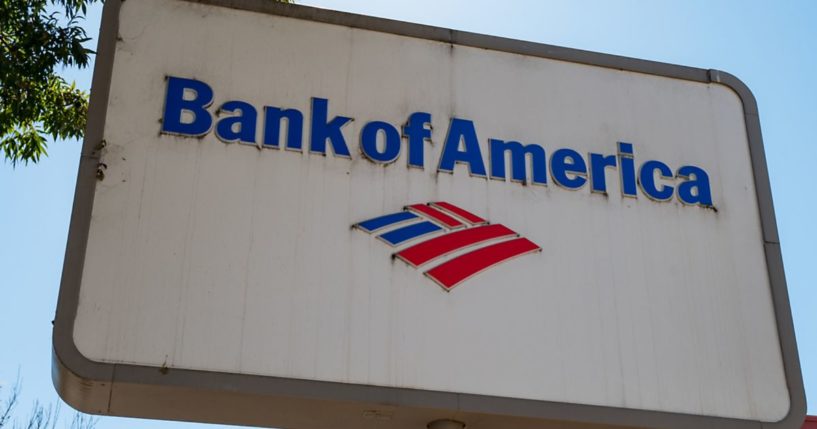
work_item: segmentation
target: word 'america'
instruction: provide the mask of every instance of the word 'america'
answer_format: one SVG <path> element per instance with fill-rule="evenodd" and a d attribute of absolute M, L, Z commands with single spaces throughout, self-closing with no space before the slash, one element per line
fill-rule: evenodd
<path fill-rule="evenodd" d="M 655 160 L 644 161 L 636 170 L 633 144 L 618 141 L 616 155 L 590 153 L 587 159 L 573 149 L 563 148 L 553 151 L 548 162 L 543 146 L 493 138 L 488 140 L 490 174 L 487 170 L 473 121 L 455 117 L 450 120 L 437 170 L 451 173 L 458 164 L 465 165 L 473 176 L 505 180 L 509 173 L 512 181 L 537 185 L 548 185 L 548 173 L 555 184 L 570 190 L 578 190 L 589 184 L 592 192 L 607 193 L 606 170 L 618 169 L 622 196 L 636 198 L 638 188 L 648 197 L 657 201 L 668 201 L 674 197 L 688 205 L 713 206 L 709 177 L 702 168 L 686 164 L 674 171 L 665 163 Z M 259 109 L 249 103 L 238 100 L 225 101 L 214 114 L 209 111 L 214 99 L 213 88 L 199 80 L 168 76 L 161 132 L 198 138 L 214 131 L 217 138 L 226 143 L 235 142 L 269 148 L 279 148 L 283 140 L 287 150 L 303 151 L 305 114 L 294 108 L 263 106 L 263 120 L 258 124 Z M 361 129 L 359 139 L 360 152 L 373 163 L 388 164 L 397 160 L 402 150 L 402 138 L 407 140 L 407 162 L 409 167 L 425 168 L 424 145 L 432 140 L 431 113 L 413 112 L 401 129 L 385 121 L 369 121 Z M 312 97 L 309 124 L 309 152 L 326 155 L 330 145 L 333 156 L 351 158 L 351 153 L 342 129 L 354 118 L 341 116 L 329 117 L 329 100 Z M 506 171 L 506 158 L 510 156 L 510 172 Z M 263 132 L 260 141 L 257 136 L 259 125 Z M 287 130 L 283 136 L 282 130 L 284 123 Z"/>

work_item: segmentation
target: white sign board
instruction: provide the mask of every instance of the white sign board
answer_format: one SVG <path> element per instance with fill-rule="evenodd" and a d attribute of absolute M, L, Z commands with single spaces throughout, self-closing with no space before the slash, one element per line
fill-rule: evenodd
<path fill-rule="evenodd" d="M 66 401 L 87 412 L 300 428 L 419 428 L 440 417 L 465 422 L 470 427 L 563 427 L 566 423 L 644 427 L 795 428 L 803 421 L 804 400 L 754 101 L 741 83 L 725 73 L 640 61 L 270 2 L 144 0 L 107 2 L 93 93 L 91 118 L 82 162 L 55 333 L 55 381 Z"/>

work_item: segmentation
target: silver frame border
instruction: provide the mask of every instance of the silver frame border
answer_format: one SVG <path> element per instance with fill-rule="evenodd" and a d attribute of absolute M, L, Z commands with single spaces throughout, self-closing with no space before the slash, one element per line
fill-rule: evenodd
<path fill-rule="evenodd" d="M 772 423 L 672 413 L 444 392 L 313 381 L 306 380 L 94 362 L 81 355 L 72 339 L 100 158 L 118 30 L 118 19 L 122 0 L 107 0 L 104 6 L 85 137 L 82 150 L 54 327 L 52 377 L 59 395 L 74 408 L 91 413 L 181 420 L 262 425 L 293 424 L 316 427 L 332 424 L 333 419 L 283 417 L 271 422 L 287 409 L 273 407 L 274 403 L 312 407 L 341 404 L 353 411 L 376 409 L 404 410 L 418 418 L 450 417 L 465 421 L 498 422 L 509 428 L 561 427 L 570 423 L 595 427 L 619 426 L 673 429 L 701 428 L 740 429 L 799 429 L 805 420 L 806 402 L 756 102 L 752 93 L 744 83 L 729 73 L 598 53 L 309 7 L 276 3 L 268 0 L 183 0 L 191 2 L 282 16 L 447 43 L 710 84 L 721 84 L 733 90 L 742 101 L 763 235 L 765 252 L 790 402 L 789 413 L 782 421 Z M 186 392 L 190 401 L 200 400 L 199 394 L 211 399 L 207 406 L 216 408 L 215 412 L 203 412 L 195 407 L 180 407 L 175 411 L 161 410 L 142 404 L 113 406 L 119 386 L 129 387 L 127 397 L 145 399 L 154 394 L 159 398 L 178 397 Z M 235 397 L 258 399 L 268 410 L 255 415 L 243 409 L 240 419 L 217 406 Z M 362 418 L 356 422 L 335 422 L 336 427 L 353 427 L 366 422 Z"/>

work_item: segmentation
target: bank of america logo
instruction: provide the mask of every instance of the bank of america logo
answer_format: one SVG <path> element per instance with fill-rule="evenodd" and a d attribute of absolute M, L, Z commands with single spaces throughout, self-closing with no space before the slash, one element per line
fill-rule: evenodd
<path fill-rule="evenodd" d="M 539 246 L 502 224 L 491 224 L 485 219 L 447 202 L 434 202 L 426 204 L 416 204 L 404 207 L 402 211 L 373 218 L 357 223 L 353 227 L 376 236 L 396 250 L 393 256 L 416 268 L 425 270 L 424 274 L 448 291 L 474 275 L 515 257 L 542 250 Z M 492 243 L 437 264 L 433 264 L 449 254 L 488 243 Z"/>

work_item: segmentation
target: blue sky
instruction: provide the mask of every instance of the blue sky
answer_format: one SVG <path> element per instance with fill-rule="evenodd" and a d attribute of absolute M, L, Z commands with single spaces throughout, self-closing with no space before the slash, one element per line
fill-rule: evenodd
<path fill-rule="evenodd" d="M 676 1 L 606 0 L 511 0 L 504 2 L 481 0 L 415 0 L 411 1 L 335 0 L 301 0 L 303 4 L 601 52 L 705 68 L 717 68 L 739 76 L 753 91 L 758 102 L 784 259 L 810 413 L 817 415 L 817 275 L 814 245 L 817 241 L 817 229 L 814 223 L 817 200 L 800 189 L 810 183 L 811 168 L 817 158 L 817 103 L 817 2 L 808 0 L 793 1 L 681 0 Z M 58 291 L 80 148 L 77 141 L 61 141 L 50 144 L 49 156 L 39 164 L 12 168 L 10 164 L 0 162 L 0 223 L 3 233 L 0 243 L 0 386 L 12 384 L 19 369 L 24 384 L 21 411 L 27 411 L 34 398 L 57 403 L 58 399 L 51 384 L 51 325 Z M 182 428 L 202 425 L 147 421 L 106 417 L 100 419 L 97 428 Z M 91 70 L 65 70 L 65 75 L 87 89 L 90 83 Z M 91 8 L 87 22 L 88 33 L 96 36 L 101 7 Z M 71 413 L 63 406 L 63 415 Z"/>

